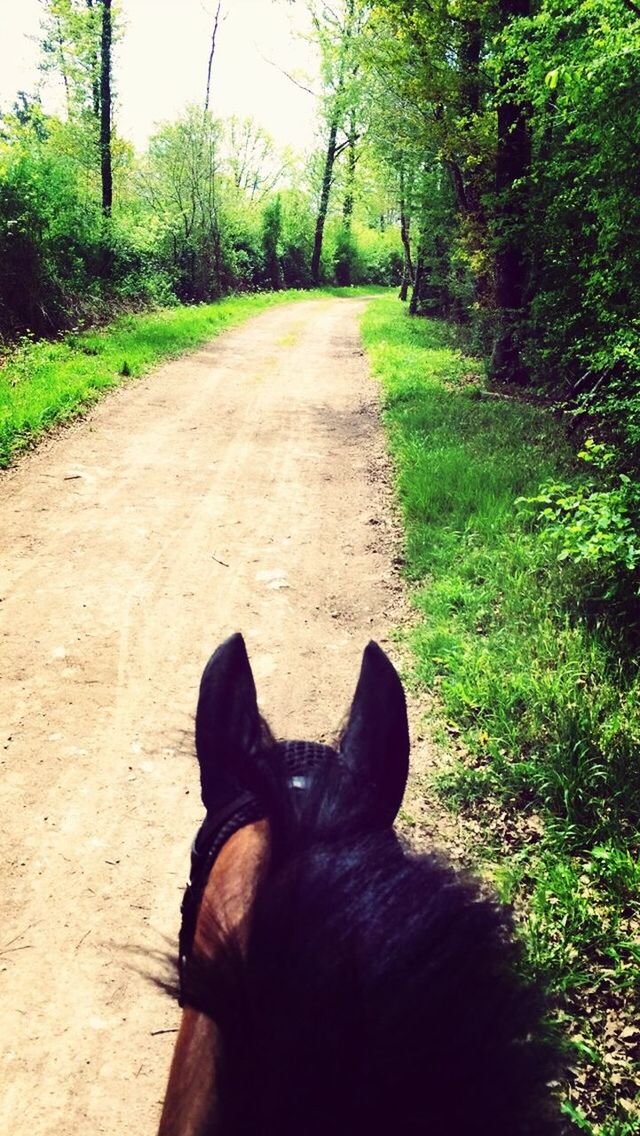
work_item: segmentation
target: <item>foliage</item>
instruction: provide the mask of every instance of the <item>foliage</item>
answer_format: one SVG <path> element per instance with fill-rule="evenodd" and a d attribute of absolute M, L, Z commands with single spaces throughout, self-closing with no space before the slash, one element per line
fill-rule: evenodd
<path fill-rule="evenodd" d="M 487 104 L 488 83 L 485 62 L 490 37 L 495 25 L 495 10 L 491 4 L 464 3 L 453 8 L 403 0 L 385 0 L 374 5 L 362 48 L 372 87 L 371 100 L 376 152 L 396 184 L 410 227 L 415 273 L 412 311 L 451 316 L 468 328 L 473 313 L 472 335 L 483 340 L 493 304 L 487 199 L 491 191 L 495 143 L 495 111 Z"/>
<path fill-rule="evenodd" d="M 355 279 L 357 251 L 350 228 L 342 224 L 338 232 L 334 252 L 334 267 L 336 283 L 340 285 L 348 285 Z"/>
<path fill-rule="evenodd" d="M 10 336 L 29 330 L 38 335 L 48 334 L 81 321 L 101 318 L 105 312 L 131 295 L 141 302 L 167 297 L 166 277 L 152 255 L 146 237 L 140 227 L 117 216 L 110 225 L 102 218 L 98 196 L 88 199 L 77 164 L 60 149 L 66 134 L 60 129 L 34 130 L 31 122 L 0 145 L 0 336 Z"/>
<path fill-rule="evenodd" d="M 532 966 L 545 974 L 552 990 L 562 997 L 560 1016 L 572 1048 L 566 1103 L 567 1117 L 583 1116 L 582 1129 L 591 1133 L 632 1133 L 638 1072 L 636 996 L 640 980 L 638 838 L 640 827 L 640 676 L 635 649 L 621 650 L 620 636 L 607 606 L 594 613 L 579 602 L 585 565 L 569 557 L 559 562 L 557 543 L 541 537 L 517 499 L 537 497 L 540 480 L 567 486 L 566 494 L 586 498 L 587 481 L 549 410 L 515 400 L 489 396 L 478 363 L 454 350 L 445 324 L 411 320 L 386 299 L 368 305 L 362 328 L 374 370 L 383 381 L 385 418 L 396 467 L 396 483 L 406 525 L 405 570 L 414 587 L 416 621 L 408 633 L 417 675 L 440 708 L 442 733 L 465 747 L 437 782 L 441 795 L 484 825 L 487 864 L 506 898 L 515 902 Z M 580 464 L 605 474 L 616 462 L 594 442 Z"/>
<path fill-rule="evenodd" d="M 369 6 L 360 51 L 376 157 L 397 197 L 405 231 L 405 279 L 414 276 L 410 312 L 443 317 L 455 323 L 458 343 L 489 355 L 493 384 L 529 385 L 539 397 L 555 402 L 584 457 L 586 437 L 609 452 L 610 463 L 572 481 L 557 478 L 533 485 L 527 510 L 538 536 L 576 592 L 576 604 L 608 606 L 607 618 L 634 628 L 638 623 L 640 496 L 637 475 L 640 458 L 640 219 L 636 182 L 640 151 L 636 95 L 640 81 L 640 8 L 630 0 L 544 0 L 532 7 L 527 0 L 462 0 L 454 5 L 434 5 L 423 0 L 381 0 Z"/>
<path fill-rule="evenodd" d="M 70 118 L 83 120 L 91 128 L 93 119 L 94 141 L 97 146 L 98 138 L 95 123 L 99 116 L 100 98 L 100 60 L 101 4 L 98 0 L 43 0 L 42 45 L 41 68 L 43 72 L 55 73 L 60 79 L 64 89 L 67 111 Z"/>
<path fill-rule="evenodd" d="M 4 115 L 0 135 L 0 336 L 9 340 L 28 331 L 41 336 L 107 317 L 124 306 L 182 301 L 206 301 L 234 291 L 310 287 L 315 217 L 314 195 L 302 170 L 298 188 L 272 189 L 279 176 L 292 168 L 290 155 L 283 167 L 267 135 L 249 122 L 225 124 L 197 107 L 189 107 L 177 121 L 160 126 L 141 160 L 121 142 L 114 143 L 116 191 L 112 217 L 107 222 L 101 213 L 99 168 L 87 157 L 86 130 L 75 116 L 65 122 L 43 115 L 38 103 L 24 98 L 12 115 Z M 350 246 L 356 262 L 352 283 L 396 283 L 397 239 L 362 218 L 358 207 Z M 325 249 L 323 276 L 329 284 L 336 279 L 332 244 Z M 228 149 L 228 137 L 243 138 L 244 150 L 231 161 Z"/>
<path fill-rule="evenodd" d="M 312 202 L 307 194 L 298 189 L 289 188 L 283 191 L 280 196 L 282 205 L 281 266 L 286 287 L 311 287 L 311 273 L 310 269 L 313 244 L 314 215 Z"/>
<path fill-rule="evenodd" d="M 637 526 L 640 513 L 640 502 L 637 485 L 627 474 L 616 474 L 612 485 L 607 486 L 604 478 L 597 482 L 591 478 L 581 483 L 544 483 L 533 496 L 521 499 L 518 503 L 532 517 L 544 543 L 549 547 L 559 562 L 565 561 L 583 569 L 582 592 L 596 588 L 604 599 L 610 600 L 621 595 L 627 599 L 629 591 L 640 594 L 640 537 Z M 584 449 L 577 454 L 580 459 L 603 470 L 617 465 L 615 451 L 587 437 Z"/>
<path fill-rule="evenodd" d="M 542 525 L 543 538 L 556 547 L 558 561 L 570 560 L 575 564 L 591 566 L 608 581 L 605 597 L 613 596 L 615 589 L 615 576 L 621 570 L 634 574 L 640 562 L 640 541 L 634 524 L 635 515 L 630 514 L 625 483 L 616 490 L 607 491 L 597 490 L 591 485 L 552 484 L 545 484 L 535 496 L 526 499 L 526 504 L 538 507 L 537 519 Z"/>
<path fill-rule="evenodd" d="M 262 240 L 265 268 L 265 276 L 270 287 L 277 292 L 282 286 L 281 250 L 282 220 L 282 206 L 280 198 L 277 194 L 265 207 L 262 220 Z"/>
<path fill-rule="evenodd" d="M 400 283 L 402 272 L 402 257 L 396 229 L 376 229 L 356 221 L 346 230 L 341 217 L 334 217 L 327 228 L 325 255 L 326 274 L 330 279 L 334 276 L 337 285 L 361 285 L 369 283 L 384 286 L 396 286 Z"/>
<path fill-rule="evenodd" d="M 278 186 L 284 174 L 292 164 L 291 153 L 279 154 L 270 135 L 250 118 L 239 119 L 232 116 L 225 125 L 226 159 L 235 188 L 245 195 L 250 204 L 261 202 Z"/>
<path fill-rule="evenodd" d="M 544 379 L 560 368 L 565 388 L 589 372 L 581 387 L 593 388 L 614 363 L 619 336 L 628 343 L 628 319 L 637 309 L 640 274 L 640 215 L 633 170 L 638 161 L 640 141 L 634 102 L 640 76 L 640 22 L 613 0 L 571 5 L 564 0 L 547 0 L 540 13 L 512 28 L 504 50 L 527 52 L 528 68 L 522 79 L 523 93 L 531 101 L 534 155 L 529 217 L 534 297 L 533 364 Z"/>
<path fill-rule="evenodd" d="M 425 270 L 418 273 L 416 310 L 437 311 L 460 322 L 463 335 L 485 349 L 499 335 L 509 294 L 513 303 L 518 272 L 524 289 L 519 311 L 508 313 L 523 365 L 512 381 L 528 374 L 533 383 L 559 395 L 574 409 L 587 401 L 587 412 L 603 419 L 605 432 L 625 430 L 630 415 L 637 421 L 640 220 L 635 182 L 640 153 L 636 98 L 640 76 L 640 9 L 624 0 L 541 0 L 529 15 L 527 0 L 463 0 L 454 6 L 433 5 L 422 0 L 378 0 L 367 23 L 362 50 L 379 157 L 392 180 L 400 169 L 410 190 L 407 211 L 413 221 L 412 251 Z M 497 164 L 519 116 L 527 123 L 520 176 L 499 184 Z M 425 178 L 430 185 L 426 194 L 419 189 Z M 511 128 L 500 127 L 511 113 Z"/>
<path fill-rule="evenodd" d="M 123 307 L 182 301 L 207 301 L 232 292 L 311 286 L 321 153 L 304 164 L 289 152 L 280 153 L 268 134 L 252 119 L 220 121 L 198 106 L 187 107 L 177 120 L 160 126 L 142 157 L 113 133 L 111 144 L 115 185 L 110 217 L 103 216 L 100 169 L 100 78 L 101 0 L 43 0 L 42 70 L 58 80 L 64 96 L 64 118 L 44 114 L 37 96 L 21 95 L 12 113 L 0 114 L 0 338 L 8 341 L 27 332 L 50 336 L 62 330 L 108 318 Z M 342 283 L 395 282 L 397 254 L 359 199 L 353 148 L 349 162 L 336 171 L 336 192 L 328 213 L 333 245 L 323 250 L 322 280 Z M 334 35 L 344 36 L 328 7 L 316 28 L 323 43 L 326 82 L 338 86 L 341 119 L 354 114 L 357 93 L 352 46 L 359 21 L 355 0 L 346 0 L 351 13 L 350 49 L 340 63 Z M 340 194 L 349 204 L 348 260 L 354 272 L 345 274 L 334 254 Z"/>
<path fill-rule="evenodd" d="M 221 125 L 210 114 L 192 105 L 177 122 L 164 125 L 152 138 L 142 176 L 141 188 L 158 229 L 164 259 L 170 262 L 177 295 L 184 301 L 201 301 L 222 294 L 228 270 L 223 251 L 218 188 L 218 177 L 220 166 Z"/>

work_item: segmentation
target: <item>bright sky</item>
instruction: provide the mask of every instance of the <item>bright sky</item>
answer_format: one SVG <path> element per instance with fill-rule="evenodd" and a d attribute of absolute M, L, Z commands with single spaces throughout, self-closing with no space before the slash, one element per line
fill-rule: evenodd
<path fill-rule="evenodd" d="M 223 0 L 212 75 L 211 110 L 220 116 L 250 116 L 273 135 L 277 143 L 303 150 L 312 147 L 317 101 L 286 78 L 277 67 L 314 86 L 315 60 L 311 47 L 297 34 L 307 29 L 307 14 L 305 0 Z M 208 56 L 217 0 L 119 0 L 125 30 L 114 65 L 119 133 L 142 148 L 156 123 L 175 118 L 188 102 L 204 102 Z M 18 90 L 33 91 L 37 82 L 38 34 L 41 8 L 39 0 L 0 0 L 0 107 L 10 108 Z M 43 93 L 45 109 L 52 110 L 60 107 L 60 96 L 50 89 Z"/>

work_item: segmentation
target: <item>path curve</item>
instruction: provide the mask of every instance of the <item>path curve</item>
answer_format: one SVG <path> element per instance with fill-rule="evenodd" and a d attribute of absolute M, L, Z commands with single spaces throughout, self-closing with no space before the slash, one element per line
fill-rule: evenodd
<path fill-rule="evenodd" d="M 245 634 L 264 711 L 280 736 L 330 737 L 353 693 L 362 647 L 371 636 L 383 643 L 398 614 L 399 585 L 392 566 L 393 530 L 375 391 L 357 332 L 363 301 L 323 300 L 272 309 L 200 350 L 108 396 L 82 421 L 45 442 L 0 479 L 0 758 L 1 860 L 4 879 L 0 912 L 0 1131 L 16 1136 L 154 1133 L 179 1010 L 148 979 L 175 944 L 190 839 L 201 812 L 191 745 L 192 715 L 201 668 L 215 644 L 238 628 Z"/>

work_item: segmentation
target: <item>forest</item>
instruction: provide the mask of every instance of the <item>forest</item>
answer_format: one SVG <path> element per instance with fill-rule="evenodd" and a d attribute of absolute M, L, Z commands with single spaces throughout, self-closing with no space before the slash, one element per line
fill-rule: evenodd
<path fill-rule="evenodd" d="M 437 700 L 441 737 L 457 754 L 434 788 L 446 804 L 485 826 L 485 858 L 504 897 L 517 904 L 530 965 L 546 976 L 571 1053 L 563 1110 L 572 1130 L 599 1136 L 639 1133 L 637 990 L 640 973 L 640 770 L 640 482 L 640 3 L 623 0 L 269 0 L 283 6 L 307 4 L 318 61 L 316 148 L 303 155 L 280 149 L 256 118 L 219 118 L 210 89 L 224 28 L 215 10 L 201 100 L 158 128 L 141 153 L 118 133 L 118 44 L 127 34 L 125 0 L 42 0 L 41 70 L 64 90 L 64 114 L 45 113 L 37 90 L 21 92 L 14 105 L 0 108 L 0 354 L 10 382 L 17 386 L 35 358 L 86 333 L 83 352 L 96 355 L 95 330 L 136 312 L 187 311 L 222 300 L 322 287 L 386 289 L 364 317 L 363 338 L 384 388 L 384 406 L 406 531 L 406 570 L 419 620 L 410 637 L 417 679 Z M 507 848 L 496 849 L 508 817 L 517 833 Z"/>

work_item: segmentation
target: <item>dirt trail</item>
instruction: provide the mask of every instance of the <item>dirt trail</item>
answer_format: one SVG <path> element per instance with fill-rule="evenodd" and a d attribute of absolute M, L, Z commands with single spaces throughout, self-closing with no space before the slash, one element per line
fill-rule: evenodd
<path fill-rule="evenodd" d="M 192 717 L 201 668 L 215 644 L 239 628 L 247 640 L 262 705 L 277 734 L 321 739 L 331 733 L 351 699 L 363 646 L 370 636 L 384 642 L 398 615 L 398 582 L 392 567 L 393 532 L 376 400 L 357 333 L 360 301 L 319 301 L 271 310 L 202 350 L 110 395 L 85 420 L 46 442 L 0 481 L 0 662 L 1 858 L 4 881 L 0 914 L 0 1131 L 11 1135 L 154 1133 L 179 1011 L 147 978 L 162 971 L 162 954 L 174 950 L 190 840 L 201 813 L 191 741 Z"/>

